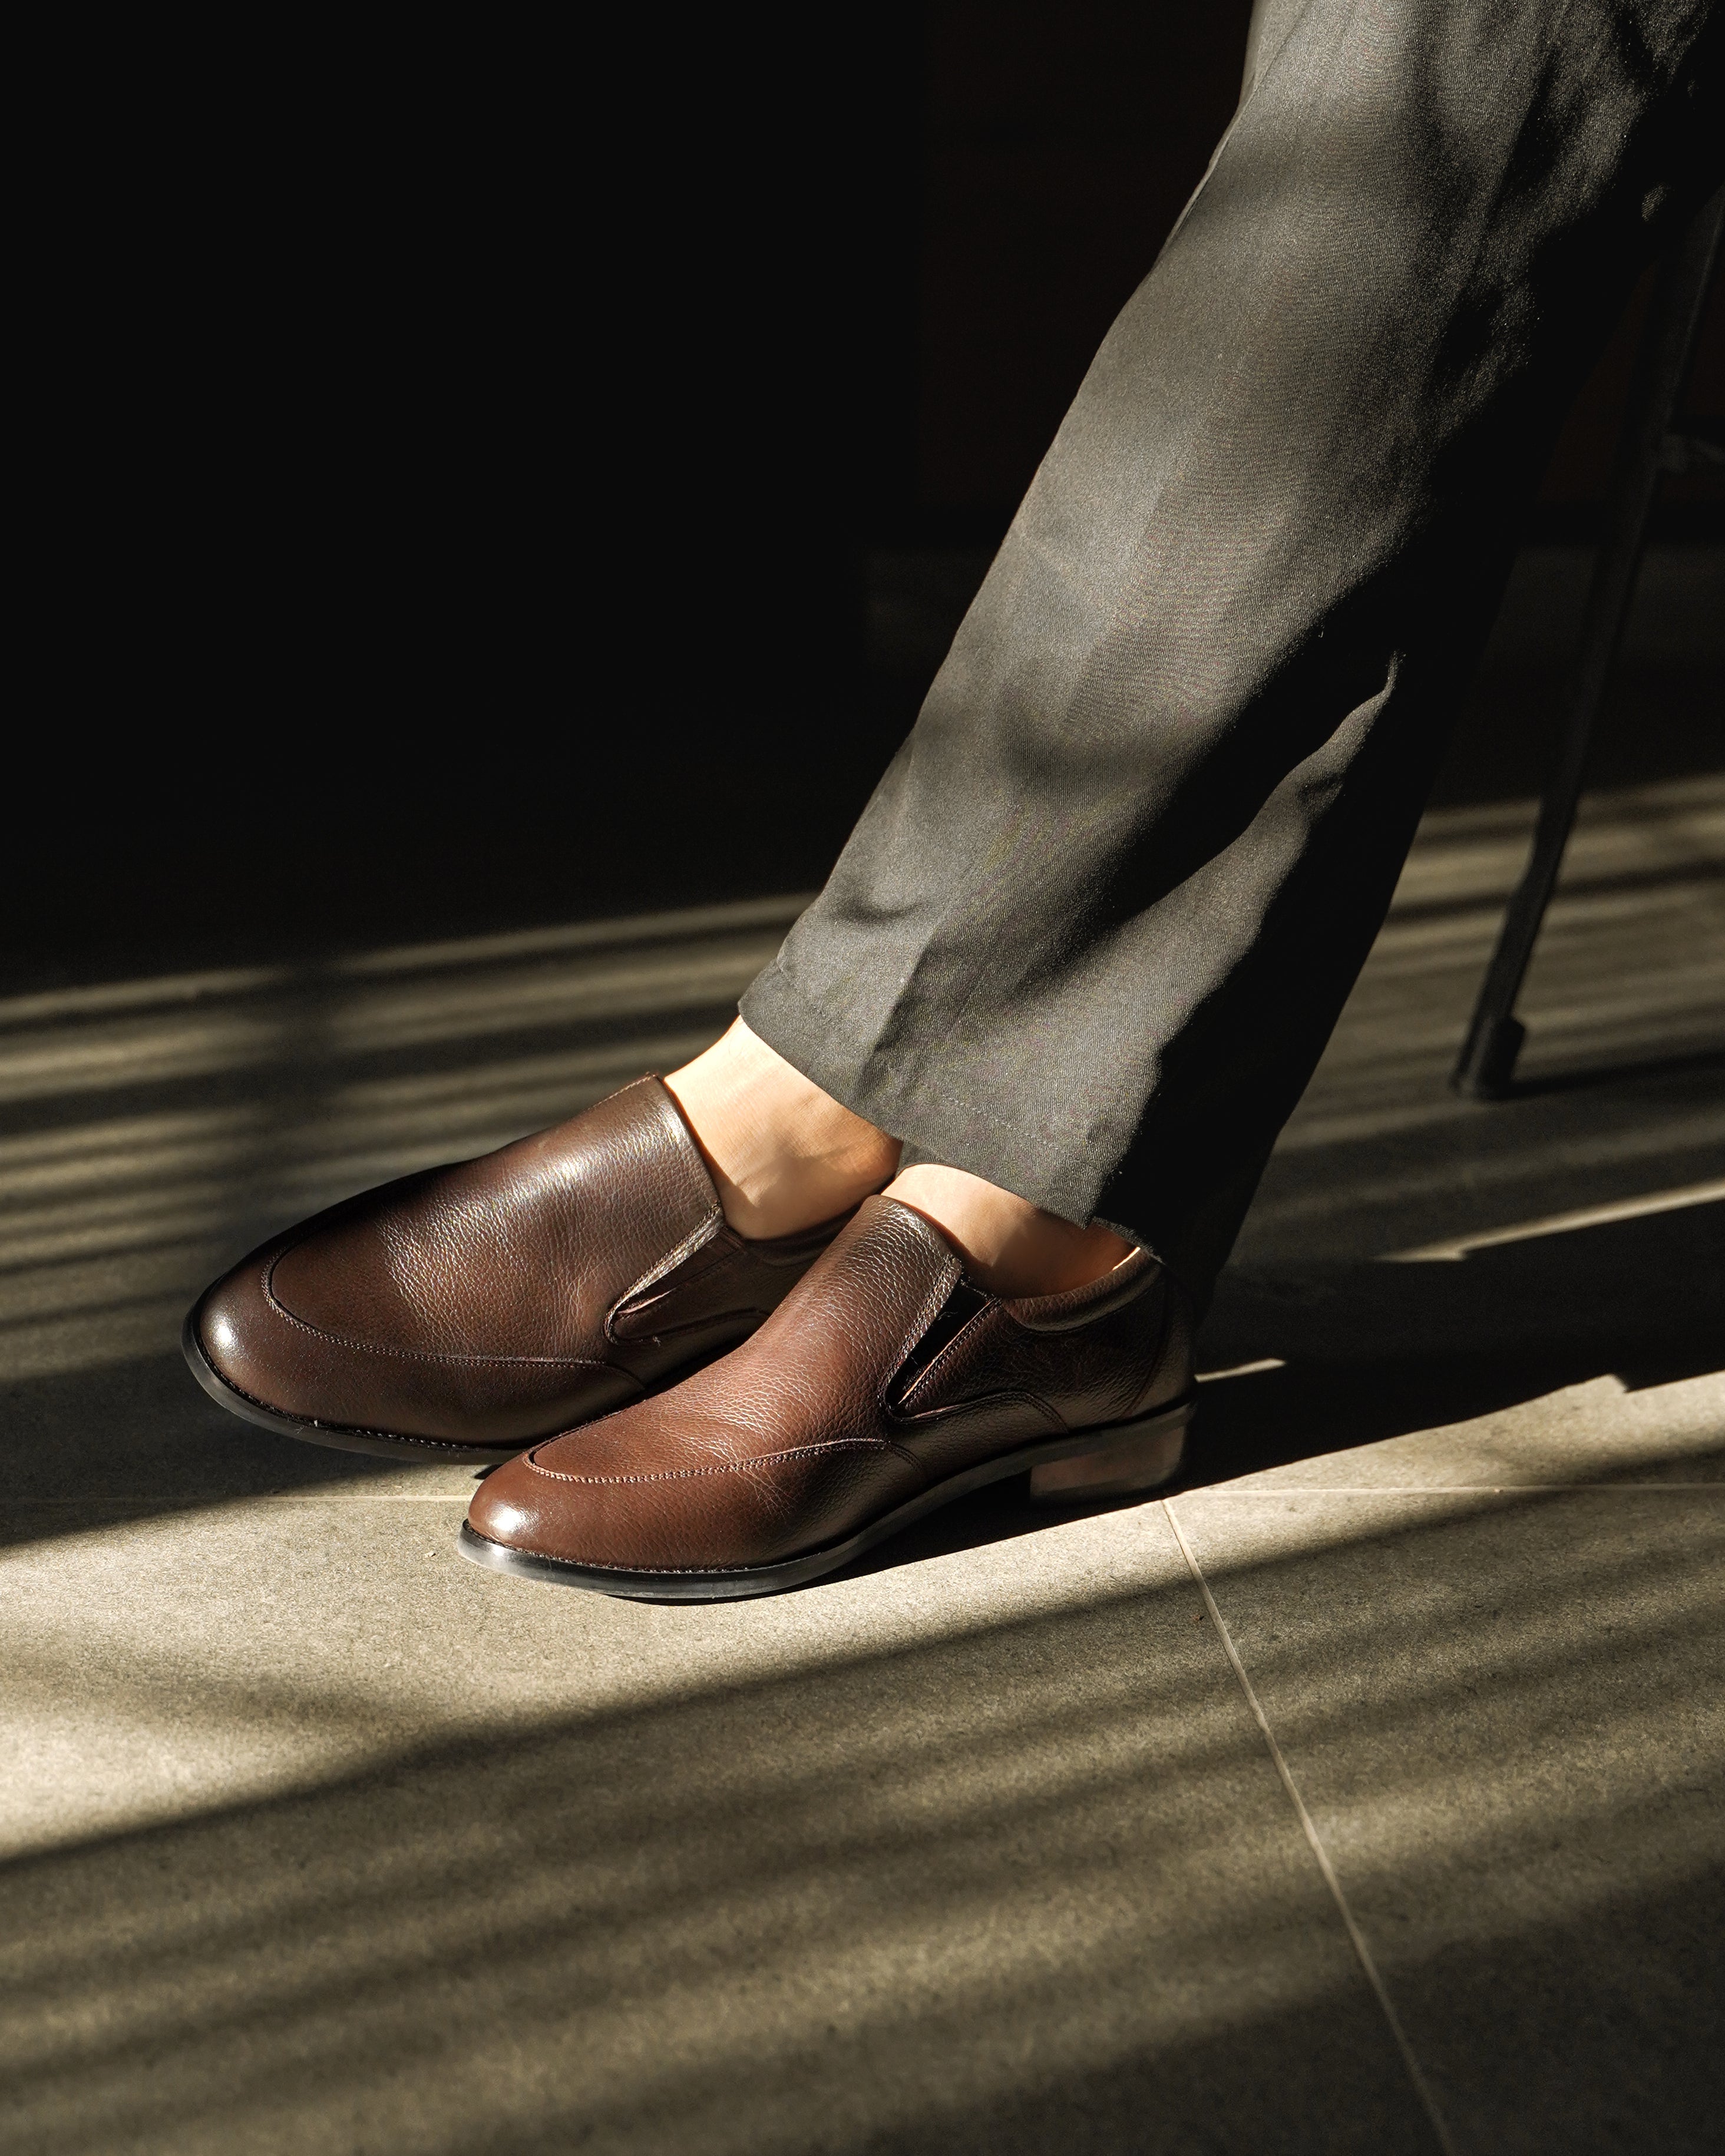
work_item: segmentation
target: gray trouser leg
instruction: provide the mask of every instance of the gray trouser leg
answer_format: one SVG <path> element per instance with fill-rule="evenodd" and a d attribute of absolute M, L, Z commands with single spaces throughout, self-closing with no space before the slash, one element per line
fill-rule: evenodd
<path fill-rule="evenodd" d="M 1716 23 L 1707 0 L 1274 0 L 1242 106 L 1175 234 L 1105 341 L 927 701 L 824 891 L 742 1004 L 749 1024 L 819 1085 L 927 1158 L 964 1168 L 1076 1221 L 1099 1215 L 1134 1228 L 1204 1290 L 1232 1237 L 1263 1159 L 1307 1080 L 1379 923 L 1506 570 L 1514 523 L 1568 400 L 1653 246 L 1724 157 Z"/>

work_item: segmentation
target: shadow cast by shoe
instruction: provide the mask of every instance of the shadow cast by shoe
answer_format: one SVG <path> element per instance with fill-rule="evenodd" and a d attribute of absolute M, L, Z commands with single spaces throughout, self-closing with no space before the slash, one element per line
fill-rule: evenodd
<path fill-rule="evenodd" d="M 226 1414 L 197 1391 L 178 1353 L 162 1353 L 101 1367 L 17 1380 L 0 1389 L 0 1466 L 3 1467 L 8 1503 L 0 1515 L 0 1548 L 94 1528 L 110 1528 L 186 1509 L 273 1496 L 350 1492 L 420 1471 L 413 1462 L 397 1463 L 272 1435 Z"/>
<path fill-rule="evenodd" d="M 1635 1391 L 1725 1368 L 1720 1285 L 1725 1279 L 1725 1204 L 1715 1203 L 1490 1247 L 1459 1260 L 1317 1265 L 1301 1272 L 1224 1274 L 1200 1341 L 1199 1369 L 1222 1373 L 1204 1383 L 1185 1460 L 1171 1493 L 1474 1419 L 1605 1375 Z M 1021 1476 L 957 1502 L 834 1577 L 852 1577 L 1035 1532 L 1070 1512 L 1031 1502 Z M 1578 1480 L 1593 1472 L 1582 1437 L 1574 1466 Z M 1106 1510 L 1146 1501 L 1115 1499 Z"/>
<path fill-rule="evenodd" d="M 1172 1489 L 1195 1487 L 1465 1421 L 1608 1374 L 1635 1390 L 1725 1368 L 1718 1285 L 1725 1276 L 1725 1205 L 1716 1203 L 1491 1247 L 1457 1260 L 1314 1265 L 1306 1270 L 1224 1273 L 1200 1343 L 1200 1369 L 1244 1372 L 1204 1383 L 1185 1463 Z M 15 1510 L 4 1541 L 23 1540 L 259 1494 L 354 1484 L 399 1471 L 385 1463 L 259 1435 L 193 1394 L 178 1357 L 163 1357 L 16 1386 L 7 1420 Z M 871 1551 L 832 1578 L 856 1577 L 1036 1532 L 1071 1516 L 1073 1508 L 1033 1503 L 1023 1476 L 975 1491 Z M 1082 1510 L 1123 1509 L 1144 1500 L 1129 1496 Z M 113 1433 L 123 1428 L 127 1441 L 116 1456 Z"/>

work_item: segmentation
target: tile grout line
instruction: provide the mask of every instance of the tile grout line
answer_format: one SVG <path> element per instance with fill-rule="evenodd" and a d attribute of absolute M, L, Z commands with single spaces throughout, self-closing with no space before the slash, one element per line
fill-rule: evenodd
<path fill-rule="evenodd" d="M 257 1492 L 212 1500 L 193 1497 L 177 1501 L 165 1512 L 146 1517 L 165 1517 L 181 1512 L 222 1505 L 242 1506 L 254 1504 L 287 1505 L 299 1503 L 337 1505 L 380 1503 L 422 1503 L 470 1502 L 474 1493 L 471 1490 L 445 1492 L 378 1492 L 341 1496 L 311 1491 L 305 1492 Z M 24 1498 L 14 1501 L 10 1508 L 14 1511 L 110 1509 L 151 1501 L 125 1497 Z"/>
<path fill-rule="evenodd" d="M 1517 1496 L 1550 1492 L 1595 1494 L 1725 1493 L 1725 1479 L 1706 1481 L 1610 1482 L 1551 1482 L 1497 1485 L 1327 1485 L 1202 1486 L 1178 1493 L 1184 1498 L 1235 1499 L 1260 1502 L 1283 1496 L 1416 1496 L 1435 1497 L 1475 1495 Z M 256 1492 L 218 1500 L 187 1499 L 186 1507 L 210 1503 L 288 1505 L 302 1504 L 338 1505 L 470 1502 L 472 1490 L 441 1492 L 336 1492 L 310 1491 Z M 82 1510 L 125 1506 L 136 1501 L 123 1497 L 19 1498 L 11 1502 L 14 1512 Z"/>
<path fill-rule="evenodd" d="M 1602 1480 L 1529 1482 L 1490 1485 L 1425 1483 L 1409 1485 L 1356 1485 L 1263 1483 L 1250 1486 L 1240 1485 L 1196 1486 L 1178 1494 L 1189 1497 L 1263 1499 L 1280 1495 L 1349 1496 L 1414 1495 L 1440 1496 L 1462 1495 L 1517 1496 L 1549 1491 L 1597 1493 L 1717 1491 L 1725 1493 L 1725 1479 L 1702 1481 L 1612 1481 Z"/>
<path fill-rule="evenodd" d="M 1163 1499 L 1162 1507 L 1204 1603 L 1214 1628 L 1338 1912 L 1360 1967 L 1382 2010 L 1414 2089 L 1430 2123 L 1444 2156 L 1457 2156 L 1456 2148 L 1394 2008 L 1363 1933 L 1352 1912 L 1339 1881 L 1224 1622 L 1213 1594 L 1177 1517 L 1173 1499 Z"/>

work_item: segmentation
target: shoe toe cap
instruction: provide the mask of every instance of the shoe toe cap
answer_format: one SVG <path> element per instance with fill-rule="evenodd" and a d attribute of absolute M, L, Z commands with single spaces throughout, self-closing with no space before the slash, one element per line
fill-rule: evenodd
<path fill-rule="evenodd" d="M 517 1553 L 577 1563 L 628 1563 L 611 1547 L 589 1492 L 578 1478 L 574 1447 L 567 1434 L 516 1457 L 492 1471 L 476 1491 L 469 1506 L 468 1522 L 475 1533 Z M 547 1454 L 564 1464 L 561 1466 L 547 1465 Z"/>
<path fill-rule="evenodd" d="M 285 1257 L 294 1260 L 295 1301 L 302 1306 L 335 1260 L 313 1237 L 286 1236 L 253 1254 L 214 1284 L 194 1306 L 184 1328 L 188 1360 L 207 1392 L 235 1413 L 296 1434 L 333 1433 L 418 1454 L 495 1460 L 552 1431 L 639 1397 L 639 1386 L 628 1376 L 596 1360 L 443 1351 L 400 1326 L 394 1340 L 376 1322 L 345 1335 L 302 1316 L 277 1292 Z M 352 1250 L 340 1250 L 344 1288 L 352 1283 Z"/>
<path fill-rule="evenodd" d="M 252 1403 L 298 1422 L 330 1419 L 331 1359 L 346 1360 L 336 1343 L 321 1340 L 282 1311 L 268 1291 L 271 1266 L 281 1246 L 276 1244 L 254 1254 L 213 1284 L 194 1306 L 186 1327 L 187 1343 L 221 1384 Z"/>

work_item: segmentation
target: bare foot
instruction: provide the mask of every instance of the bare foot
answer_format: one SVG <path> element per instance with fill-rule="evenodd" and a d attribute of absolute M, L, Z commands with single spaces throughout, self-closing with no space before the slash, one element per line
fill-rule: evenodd
<path fill-rule="evenodd" d="M 922 1215 L 943 1233 L 964 1260 L 968 1277 L 988 1291 L 1009 1297 L 1054 1294 L 1084 1285 L 1108 1272 L 1129 1254 L 1133 1245 L 1100 1224 L 1081 1228 L 962 1169 L 920 1163 L 903 1172 L 886 1194 Z"/>
<path fill-rule="evenodd" d="M 759 1040 L 740 1018 L 713 1047 L 665 1081 L 696 1138 L 715 1180 L 727 1221 L 738 1233 L 752 1239 L 791 1235 L 845 1212 L 886 1183 L 897 1168 L 901 1144 L 835 1101 Z"/>

